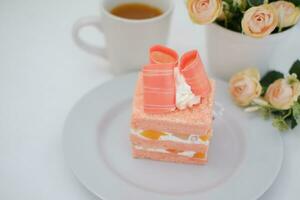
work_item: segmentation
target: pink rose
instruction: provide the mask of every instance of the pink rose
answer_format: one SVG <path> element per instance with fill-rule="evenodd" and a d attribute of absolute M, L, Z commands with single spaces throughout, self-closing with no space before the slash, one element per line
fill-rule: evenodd
<path fill-rule="evenodd" d="M 262 89 L 262 88 L 259 82 L 260 77 L 259 73 L 257 69 L 251 68 L 252 69 L 247 69 L 232 76 L 229 83 L 229 87 L 230 93 L 233 99 L 236 103 L 237 104 L 241 106 L 247 106 L 256 98 L 260 96 Z"/>
<path fill-rule="evenodd" d="M 259 38 L 269 35 L 276 27 L 278 24 L 278 17 L 277 13 L 273 7 L 267 4 L 265 4 L 260 6 L 254 7 L 252 7 L 246 11 L 242 20 L 242 28 L 244 33 L 249 36 Z"/>
<path fill-rule="evenodd" d="M 212 22 L 221 14 L 222 10 L 222 0 L 187 0 L 187 8 L 190 16 L 193 22 L 200 24 L 207 24 Z"/>
<path fill-rule="evenodd" d="M 295 6 L 293 3 L 285 1 L 276 1 L 269 4 L 276 10 L 279 18 L 279 22 L 278 26 L 281 28 L 288 27 L 296 24 L 298 21 L 300 17 L 300 8 Z"/>
<path fill-rule="evenodd" d="M 290 82 L 286 79 L 278 79 L 268 87 L 267 91 L 264 98 L 275 108 L 277 109 L 284 110 L 291 108 L 293 106 L 294 102 L 296 102 L 300 94 L 300 83 L 299 81 L 295 81 L 292 83 L 288 83 Z"/>

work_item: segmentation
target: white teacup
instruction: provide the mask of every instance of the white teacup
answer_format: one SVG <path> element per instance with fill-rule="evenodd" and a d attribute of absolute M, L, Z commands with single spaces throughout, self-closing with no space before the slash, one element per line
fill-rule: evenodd
<path fill-rule="evenodd" d="M 84 17 L 80 19 L 74 24 L 72 33 L 75 43 L 86 52 L 107 58 L 110 62 L 113 73 L 121 73 L 140 69 L 142 65 L 149 62 L 148 55 L 149 47 L 155 44 L 166 44 L 168 36 L 172 12 L 173 10 L 173 0 L 102 0 L 100 6 L 100 10 L 101 16 L 88 17 Z M 129 19 L 118 17 L 110 13 L 113 8 L 124 3 L 142 3 L 156 7 L 162 10 L 162 14 L 156 17 L 146 19 L 136 20 Z M 81 29 L 88 26 L 93 26 L 103 33 L 107 47 L 99 47 L 88 43 L 81 39 L 79 35 Z"/>

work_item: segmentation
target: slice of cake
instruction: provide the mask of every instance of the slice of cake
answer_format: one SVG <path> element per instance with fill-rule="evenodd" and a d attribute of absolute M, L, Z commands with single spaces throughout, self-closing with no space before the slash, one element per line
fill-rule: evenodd
<path fill-rule="evenodd" d="M 198 164 L 203 164 L 207 162 L 207 154 L 210 140 L 212 133 L 212 113 L 214 98 L 214 82 L 208 79 L 204 71 L 203 66 L 197 51 L 191 51 L 183 55 L 179 64 L 176 52 L 163 46 L 156 46 L 150 49 L 150 64 L 145 66 L 139 76 L 134 97 L 131 124 L 131 132 L 130 137 L 132 144 L 132 153 L 135 158 L 147 158 L 157 160 Z"/>

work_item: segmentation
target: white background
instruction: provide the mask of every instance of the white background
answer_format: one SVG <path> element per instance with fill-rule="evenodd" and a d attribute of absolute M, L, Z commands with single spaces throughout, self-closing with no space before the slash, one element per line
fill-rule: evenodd
<path fill-rule="evenodd" d="M 90 200 L 98 199 L 84 189 L 76 180 L 64 162 L 61 143 L 62 127 L 67 114 L 74 103 L 89 90 L 113 77 L 109 72 L 108 63 L 100 58 L 88 55 L 76 47 L 72 41 L 70 32 L 72 25 L 80 16 L 91 15 L 98 15 L 98 0 L 50 0 L 46 1 L 36 0 L 0 0 L 0 7 L 0 200 L 42 200 L 46 199 L 67 200 Z M 285 148 L 283 167 L 275 183 L 265 194 L 261 200 L 295 200 L 300 198 L 300 128 L 293 132 L 282 134 Z M 181 51 L 197 47 L 204 58 L 205 54 L 203 27 L 193 25 L 188 18 L 182 0 L 176 0 L 177 4 L 174 15 L 170 41 L 170 46 Z M 274 59 L 275 67 L 286 71 L 294 60 L 300 57 L 300 28 L 295 35 L 284 42 Z M 95 30 L 89 29 L 82 32 L 88 40 L 103 44 L 103 40 Z"/>

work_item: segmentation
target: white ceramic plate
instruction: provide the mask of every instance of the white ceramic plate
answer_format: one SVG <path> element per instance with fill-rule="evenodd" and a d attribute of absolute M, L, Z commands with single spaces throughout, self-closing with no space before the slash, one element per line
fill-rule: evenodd
<path fill-rule="evenodd" d="M 96 88 L 83 97 L 74 107 L 66 119 L 63 138 L 65 157 L 72 170 L 82 184 L 92 192 L 104 200 L 198 200 L 202 199 L 209 200 L 250 200 L 259 198 L 271 185 L 279 172 L 283 157 L 283 147 L 280 135 L 271 126 L 269 122 L 265 122 L 255 115 L 247 114 L 240 109 L 233 105 L 227 93 L 227 84 L 221 81 L 216 81 L 216 100 L 219 113 L 214 122 L 214 133 L 209 152 L 209 163 L 203 166 L 169 163 L 132 158 L 129 139 L 131 104 L 137 74 L 129 74 L 108 82 Z"/>

